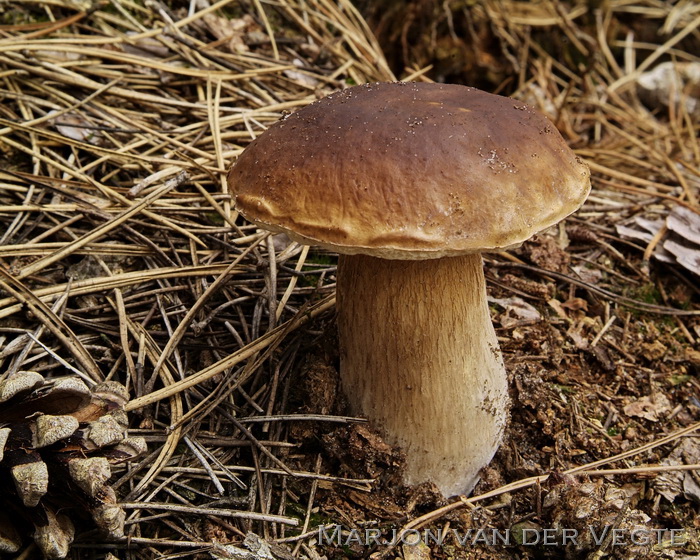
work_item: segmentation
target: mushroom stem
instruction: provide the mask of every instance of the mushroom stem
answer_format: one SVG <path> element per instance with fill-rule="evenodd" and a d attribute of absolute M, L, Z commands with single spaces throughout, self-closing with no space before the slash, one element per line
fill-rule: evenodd
<path fill-rule="evenodd" d="M 387 442 L 401 447 L 406 455 L 405 482 L 410 485 L 430 480 L 447 496 L 470 492 L 477 481 L 478 471 L 491 460 L 500 442 L 505 424 L 508 401 L 506 373 L 487 305 L 485 284 L 480 253 L 420 261 L 382 259 L 364 255 L 341 255 L 338 267 L 337 299 L 341 357 L 341 376 L 344 390 L 353 412 L 365 415 L 383 434 Z"/>

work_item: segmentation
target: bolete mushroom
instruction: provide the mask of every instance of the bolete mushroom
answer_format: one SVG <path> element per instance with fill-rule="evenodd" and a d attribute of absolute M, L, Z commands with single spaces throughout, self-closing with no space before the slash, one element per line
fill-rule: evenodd
<path fill-rule="evenodd" d="M 462 86 L 420 83 L 380 83 L 353 87 L 331 95 L 285 117 L 254 140 L 240 156 L 227 177 L 237 208 L 247 219 L 270 231 L 283 232 L 301 243 L 321 246 L 340 253 L 337 275 L 337 302 L 342 385 L 354 413 L 365 415 L 389 443 L 401 446 L 406 456 L 405 482 L 412 484 L 431 480 L 447 496 L 470 491 L 478 479 L 478 471 L 492 459 L 504 431 L 508 405 L 506 373 L 488 308 L 480 253 L 514 247 L 573 212 L 583 203 L 590 189 L 588 166 L 572 153 L 551 121 L 522 102 Z"/>

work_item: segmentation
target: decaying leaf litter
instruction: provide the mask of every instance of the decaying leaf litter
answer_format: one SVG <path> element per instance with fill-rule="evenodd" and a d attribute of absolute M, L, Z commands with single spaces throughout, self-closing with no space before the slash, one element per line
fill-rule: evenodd
<path fill-rule="evenodd" d="M 113 484 L 126 515 L 125 538 L 112 542 L 99 533 L 89 515 L 71 514 L 77 528 L 70 557 L 103 557 L 108 549 L 119 558 L 184 557 L 266 557 L 457 557 L 680 558 L 698 556 L 697 432 L 700 410 L 697 277 L 672 251 L 669 263 L 655 258 L 670 240 L 694 254 L 700 160 L 696 116 L 687 100 L 697 98 L 697 83 L 669 92 L 667 103 L 637 95 L 639 76 L 663 63 L 698 64 L 700 11 L 693 2 L 604 2 L 599 5 L 511 2 L 386 4 L 389 21 L 364 8 L 383 46 L 348 1 L 205 3 L 59 2 L 3 2 L 0 26 L 0 156 L 1 278 L 0 383 L 26 370 L 39 372 L 49 386 L 77 374 L 88 384 L 115 380 L 128 388 L 129 437 L 145 439 L 149 449 L 136 460 L 112 466 Z M 333 309 L 334 255 L 295 246 L 256 230 L 237 217 L 225 188 L 225 170 L 249 141 L 282 115 L 346 85 L 394 79 L 382 52 L 383 47 L 400 79 L 445 78 L 516 96 L 545 111 L 592 169 L 594 192 L 581 212 L 513 252 L 486 257 L 493 316 L 511 379 L 513 414 L 506 441 L 472 497 L 447 503 L 429 487 L 400 487 L 401 457 L 358 419 L 347 418 L 337 380 Z M 681 543 L 636 546 L 586 541 L 563 548 L 471 544 L 465 549 L 450 536 L 441 547 L 319 546 L 318 524 L 381 529 L 510 529 L 597 526 L 683 529 Z M 23 558 L 41 557 L 26 518 L 16 522 Z"/>

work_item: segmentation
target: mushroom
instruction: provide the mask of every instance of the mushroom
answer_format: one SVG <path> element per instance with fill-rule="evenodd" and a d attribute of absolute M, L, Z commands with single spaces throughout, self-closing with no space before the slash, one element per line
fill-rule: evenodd
<path fill-rule="evenodd" d="M 576 210 L 590 191 L 589 167 L 570 150 L 550 120 L 521 102 L 459 85 L 416 83 L 379 83 L 354 87 L 330 95 L 284 118 L 255 139 L 243 152 L 227 176 L 237 209 L 249 220 L 268 230 L 285 233 L 300 243 L 320 246 L 340 253 L 337 274 L 337 303 L 342 386 L 354 413 L 365 415 L 390 444 L 401 446 L 406 455 L 405 480 L 409 485 L 431 480 L 446 496 L 469 492 L 477 482 L 479 470 L 490 462 L 500 443 L 508 414 L 507 376 L 489 313 L 480 252 L 512 248 Z"/>

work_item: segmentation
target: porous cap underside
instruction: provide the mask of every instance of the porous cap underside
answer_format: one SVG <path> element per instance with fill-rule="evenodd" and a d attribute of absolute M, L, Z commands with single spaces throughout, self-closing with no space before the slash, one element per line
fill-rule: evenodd
<path fill-rule="evenodd" d="M 272 231 L 284 232 L 297 241 L 348 254 L 362 253 L 392 259 L 431 258 L 512 247 L 574 212 L 584 201 L 591 187 L 587 165 L 573 153 L 551 122 L 524 103 L 463 86 L 420 83 L 379 83 L 353 87 L 328 96 L 290 115 L 269 128 L 246 148 L 227 176 L 237 209 L 248 219 Z"/>

